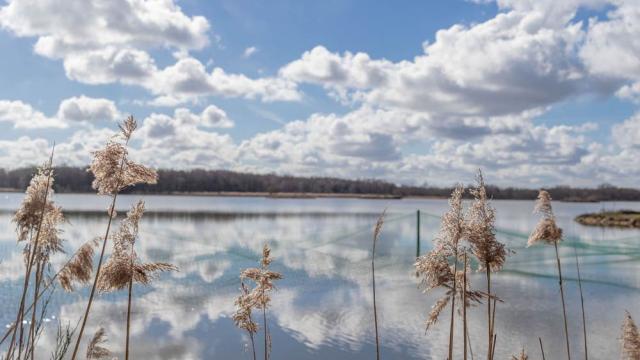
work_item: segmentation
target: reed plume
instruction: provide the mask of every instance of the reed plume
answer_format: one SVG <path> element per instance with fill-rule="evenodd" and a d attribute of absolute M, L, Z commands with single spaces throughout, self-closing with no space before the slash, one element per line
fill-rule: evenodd
<path fill-rule="evenodd" d="M 621 330 L 622 334 L 621 337 L 622 351 L 621 360 L 640 360 L 640 333 L 636 325 L 629 312 L 625 311 L 625 317 Z"/>
<path fill-rule="evenodd" d="M 562 239 L 562 229 L 557 226 L 551 203 L 551 196 L 546 190 L 540 190 L 534 211 L 542 215 L 541 219 L 532 233 L 528 240 L 527 246 L 531 246 L 540 242 L 554 245 L 557 266 L 560 292 L 561 296 L 564 324 L 564 330 L 566 343 L 567 359 L 571 359 L 567 317 L 566 312 L 566 306 L 564 296 L 562 272 L 560 259 L 558 249 L 558 244 Z"/>
<path fill-rule="evenodd" d="M 58 274 L 58 280 L 61 286 L 65 291 L 70 292 L 75 291 L 74 282 L 83 285 L 90 283 L 93 267 L 93 260 L 95 249 L 93 249 L 99 245 L 100 238 L 95 238 L 82 245 L 70 259 L 61 269 Z"/>
<path fill-rule="evenodd" d="M 95 176 L 92 186 L 100 195 L 107 195 L 111 197 L 111 202 L 106 230 L 102 240 L 101 250 L 92 287 L 82 321 L 79 333 L 74 348 L 72 360 L 76 359 L 84 331 L 100 276 L 107 240 L 109 236 L 112 221 L 115 216 L 115 206 L 118 193 L 123 189 L 140 183 L 155 184 L 157 180 L 157 173 L 153 170 L 129 160 L 127 146 L 137 126 L 135 119 L 130 115 L 120 126 L 120 133 L 108 141 L 104 149 L 99 150 L 93 153 L 93 159 L 88 170 Z M 150 272 L 154 269 L 146 269 Z"/>
<path fill-rule="evenodd" d="M 456 308 L 456 296 L 464 301 L 463 306 L 468 306 L 471 302 L 480 302 L 480 293 L 468 290 L 466 281 L 464 271 L 458 271 L 458 263 L 467 249 L 461 247 L 461 243 L 467 233 L 466 227 L 467 223 L 462 204 L 462 197 L 464 190 L 461 186 L 457 186 L 454 190 L 449 201 L 450 208 L 442 217 L 440 230 L 434 241 L 434 248 L 426 254 L 419 257 L 414 265 L 416 269 L 416 275 L 421 278 L 421 286 L 425 293 L 437 288 L 444 288 L 446 291 L 444 296 L 438 300 L 431 310 L 426 321 L 426 330 L 438 321 L 439 316 L 446 306 L 451 302 L 451 312 L 449 346 L 449 352 L 448 359 L 453 360 L 454 313 Z M 448 261 L 453 260 L 453 267 Z"/>
<path fill-rule="evenodd" d="M 528 360 L 529 358 L 524 349 L 524 347 L 519 354 L 515 355 L 512 356 L 512 360 Z"/>
<path fill-rule="evenodd" d="M 177 268 L 171 264 L 159 262 L 153 263 L 142 263 L 137 254 L 134 247 L 139 231 L 139 224 L 144 212 L 144 201 L 139 201 L 130 210 L 117 231 L 112 236 L 113 252 L 105 264 L 103 270 L 98 279 L 98 288 L 101 292 L 118 291 L 128 286 L 128 300 L 126 334 L 125 359 L 129 358 L 130 329 L 132 298 L 132 286 L 134 282 L 144 285 L 150 284 L 151 280 L 156 277 L 159 272 L 166 271 L 177 270 Z"/>
<path fill-rule="evenodd" d="M 487 325 L 488 343 L 487 360 L 492 359 L 492 355 L 494 331 L 494 327 L 491 304 L 492 293 L 491 292 L 491 273 L 501 270 L 506 259 L 506 254 L 505 246 L 496 239 L 495 230 L 495 210 L 491 205 L 487 195 L 484 179 L 482 172 L 479 169 L 476 179 L 476 187 L 471 189 L 470 192 L 473 196 L 474 200 L 469 210 L 469 217 L 466 229 L 467 233 L 466 235 L 470 244 L 471 251 L 478 261 L 480 271 L 485 270 L 487 285 Z"/>
<path fill-rule="evenodd" d="M 106 335 L 104 330 L 102 327 L 97 330 L 92 339 L 87 346 L 86 357 L 87 360 L 93 360 L 108 359 L 112 355 L 111 351 L 103 346 L 107 341 Z"/>
<path fill-rule="evenodd" d="M 235 300 L 236 311 L 233 316 L 234 323 L 237 327 L 246 331 L 249 335 L 252 347 L 253 359 L 256 360 L 255 342 L 254 337 L 258 330 L 258 326 L 256 322 L 253 321 L 252 314 L 252 309 L 257 306 L 257 299 L 254 293 L 250 292 L 248 288 L 244 282 L 241 282 L 241 293 Z"/>
<path fill-rule="evenodd" d="M 380 358 L 379 342 L 378 323 L 376 300 L 375 273 L 375 263 L 376 245 L 384 222 L 384 218 L 386 213 L 386 209 L 379 217 L 377 221 L 374 229 L 372 251 L 372 258 L 371 262 L 372 272 L 372 283 L 373 301 L 374 319 L 374 323 L 376 346 L 376 359 L 379 360 Z"/>
<path fill-rule="evenodd" d="M 268 360 L 270 356 L 271 342 L 267 323 L 266 310 L 271 300 L 270 294 L 275 289 L 274 282 L 283 278 L 282 274 L 268 269 L 272 261 L 270 254 L 271 250 L 266 243 L 263 247 L 262 257 L 260 263 L 260 268 L 253 268 L 245 269 L 241 274 L 241 280 L 250 279 L 256 284 L 251 292 L 253 297 L 255 297 L 255 308 L 262 310 L 263 318 L 264 344 L 264 359 Z"/>

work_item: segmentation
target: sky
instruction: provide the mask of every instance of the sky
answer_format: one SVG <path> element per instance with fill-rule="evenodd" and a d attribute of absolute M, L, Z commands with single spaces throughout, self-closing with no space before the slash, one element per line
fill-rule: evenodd
<path fill-rule="evenodd" d="M 472 181 L 477 169 L 482 169 L 489 183 L 507 186 L 533 187 L 554 185 L 595 186 L 605 183 L 639 188 L 640 124 L 640 0 L 433 0 L 429 1 L 301 0 L 95 0 L 12 0 L 0 0 L 0 168 L 16 168 L 43 163 L 56 142 L 55 164 L 85 166 L 91 161 L 91 152 L 102 146 L 117 130 L 118 122 L 132 114 L 140 124 L 131 143 L 131 157 L 153 167 L 184 169 L 200 168 L 313 176 L 381 179 L 400 184 L 441 185 Z"/>

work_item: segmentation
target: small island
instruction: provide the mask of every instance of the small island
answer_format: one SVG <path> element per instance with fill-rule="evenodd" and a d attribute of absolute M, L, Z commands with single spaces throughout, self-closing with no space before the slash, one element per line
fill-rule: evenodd
<path fill-rule="evenodd" d="M 575 218 L 578 223 L 591 226 L 615 227 L 632 228 L 640 228 L 640 211 L 626 210 L 622 210 L 618 211 L 605 211 L 597 213 L 582 214 Z"/>

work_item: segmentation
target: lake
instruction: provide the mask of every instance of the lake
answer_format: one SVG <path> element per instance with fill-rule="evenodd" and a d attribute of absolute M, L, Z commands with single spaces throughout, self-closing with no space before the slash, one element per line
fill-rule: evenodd
<path fill-rule="evenodd" d="M 132 338 L 133 359 L 251 359 L 248 335 L 235 327 L 231 318 L 239 286 L 239 274 L 244 268 L 257 266 L 264 242 L 272 246 L 273 268 L 284 275 L 268 312 L 269 326 L 272 336 L 272 359 L 371 359 L 375 357 L 370 264 L 372 230 L 378 216 L 386 207 L 388 214 L 378 245 L 376 264 L 376 286 L 382 359 L 446 359 L 449 326 L 446 314 L 437 325 L 425 333 L 425 317 L 441 293 L 423 294 L 417 286 L 413 265 L 416 256 L 417 210 L 421 210 L 420 220 L 421 252 L 427 251 L 439 226 L 439 217 L 447 208 L 446 200 L 420 199 L 386 200 L 346 199 L 277 199 L 237 197 L 143 196 L 148 210 L 141 224 L 137 250 L 143 260 L 173 262 L 180 271 L 163 275 L 148 287 L 134 286 Z M 576 359 L 583 355 L 582 326 L 575 267 L 575 253 L 580 259 L 589 334 L 590 356 L 595 359 L 617 358 L 619 353 L 619 330 L 626 308 L 640 321 L 640 230 L 585 227 L 572 221 L 577 214 L 604 209 L 640 209 L 640 203 L 554 203 L 554 209 L 566 236 L 560 249 L 565 277 L 572 350 Z M 538 336 L 543 340 L 547 359 L 564 357 L 563 325 L 553 246 L 525 247 L 526 239 L 539 218 L 532 213 L 534 201 L 493 201 L 497 213 L 497 236 L 515 253 L 510 256 L 503 271 L 492 276 L 494 292 L 504 301 L 496 309 L 496 359 L 503 359 L 525 347 L 533 358 L 540 358 Z M 21 193 L 0 193 L 0 297 L 5 306 L 0 313 L 1 326 L 9 325 L 15 315 L 24 268 L 11 217 L 23 198 Z M 67 253 L 72 253 L 84 242 L 105 232 L 108 198 L 84 194 L 55 194 L 55 201 L 65 209 L 69 223 L 64 226 Z M 90 338 L 99 326 L 104 327 L 109 339 L 108 347 L 121 357 L 124 344 L 126 312 L 126 291 L 99 295 L 93 306 L 85 337 Z M 35 358 L 47 358 L 53 344 L 58 321 L 75 324 L 85 308 L 87 288 L 69 295 L 58 288 L 48 308 L 47 325 Z M 469 309 L 469 338 L 475 358 L 486 356 L 486 306 Z M 121 215 L 141 196 L 123 195 L 118 198 L 118 209 Z M 483 274 L 470 274 L 471 286 L 482 290 L 485 279 Z M 56 270 L 63 264 L 67 256 L 61 254 L 52 259 Z M 260 357 L 262 336 L 256 338 Z"/>

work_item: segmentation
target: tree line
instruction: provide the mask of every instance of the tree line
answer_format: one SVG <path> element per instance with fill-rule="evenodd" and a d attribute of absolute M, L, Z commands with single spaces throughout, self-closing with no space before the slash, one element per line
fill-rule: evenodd
<path fill-rule="evenodd" d="M 418 196 L 449 197 L 454 187 L 418 186 L 397 185 L 386 181 L 372 179 L 361 179 L 353 180 L 329 177 L 308 177 L 268 174 L 245 173 L 223 170 L 206 170 L 202 169 L 178 170 L 158 169 L 159 180 L 157 184 L 138 187 L 133 191 L 137 193 L 171 194 L 180 193 L 215 192 L 303 193 L 320 194 L 366 194 L 400 196 Z M 565 186 L 554 186 L 547 189 L 554 199 L 564 201 L 640 201 L 640 189 L 622 188 L 607 184 L 592 188 L 580 188 Z M 63 166 L 55 168 L 55 179 L 54 190 L 60 193 L 76 193 L 95 192 L 91 187 L 93 176 L 85 168 Z M 0 169 L 0 188 L 10 190 L 25 190 L 35 171 L 34 166 L 9 170 Z M 538 193 L 537 189 L 510 187 L 487 186 L 487 192 L 493 199 L 519 199 L 528 200 L 535 199 Z"/>

